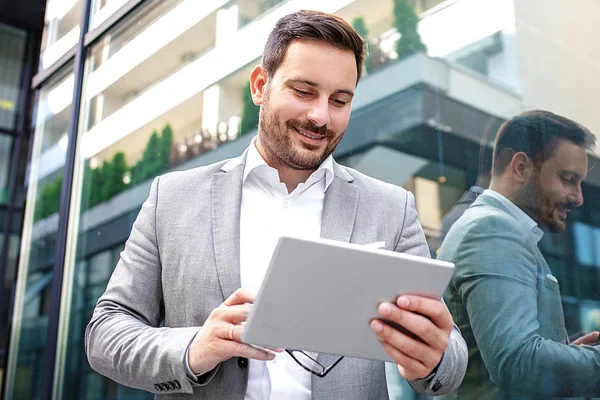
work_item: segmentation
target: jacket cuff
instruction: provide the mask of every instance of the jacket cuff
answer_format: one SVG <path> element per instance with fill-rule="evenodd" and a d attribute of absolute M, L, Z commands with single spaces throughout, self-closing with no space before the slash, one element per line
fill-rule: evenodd
<path fill-rule="evenodd" d="M 189 349 L 196 335 L 190 340 L 190 341 L 186 349 L 183 362 L 185 371 L 188 378 L 192 386 L 199 387 L 207 385 L 213 379 L 220 367 L 220 363 L 212 370 L 203 374 L 197 375 L 193 373 L 189 364 Z"/>

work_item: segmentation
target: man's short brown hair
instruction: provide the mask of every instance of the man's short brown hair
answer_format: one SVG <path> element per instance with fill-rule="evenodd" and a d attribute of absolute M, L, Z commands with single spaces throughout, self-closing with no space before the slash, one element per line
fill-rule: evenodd
<path fill-rule="evenodd" d="M 493 176 L 498 176 L 502 174 L 510 163 L 513 155 L 519 152 L 525 153 L 535 164 L 539 164 L 551 158 L 559 140 L 565 140 L 590 151 L 595 145 L 596 138 L 589 130 L 577 122 L 551 112 L 542 110 L 533 110 L 516 115 L 506 122 L 500 127 L 496 137 L 494 146 L 492 172 Z"/>
<path fill-rule="evenodd" d="M 312 39 L 325 42 L 339 49 L 352 51 L 355 55 L 357 67 L 357 83 L 361 76 L 366 49 L 364 41 L 349 23 L 337 16 L 319 11 L 303 10 L 281 17 L 268 37 L 263 53 L 263 58 L 262 62 L 269 76 L 273 76 L 283 61 L 290 43 L 295 39 Z"/>

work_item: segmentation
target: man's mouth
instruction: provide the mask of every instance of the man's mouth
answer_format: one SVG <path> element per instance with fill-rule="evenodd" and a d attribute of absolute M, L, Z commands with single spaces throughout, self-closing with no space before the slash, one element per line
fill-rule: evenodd
<path fill-rule="evenodd" d="M 569 208 L 560 206 L 556 208 L 558 209 L 557 210 L 562 219 L 566 219 L 567 218 L 567 214 L 572 210 Z"/>
<path fill-rule="evenodd" d="M 315 134 L 315 133 L 296 128 L 296 131 L 301 135 L 313 140 L 321 140 L 325 138 L 327 136 L 323 135 Z"/>

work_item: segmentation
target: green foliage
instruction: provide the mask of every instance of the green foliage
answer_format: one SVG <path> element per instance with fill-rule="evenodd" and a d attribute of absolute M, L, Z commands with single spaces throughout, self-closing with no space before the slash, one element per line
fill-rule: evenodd
<path fill-rule="evenodd" d="M 112 159 L 104 161 L 100 167 L 92 169 L 87 162 L 84 171 L 84 184 L 82 196 L 82 210 L 86 210 L 108 200 L 132 186 L 155 176 L 168 169 L 171 150 L 173 142 L 173 131 L 170 124 L 166 124 L 160 137 L 155 129 L 152 134 L 147 144 L 142 157 L 133 167 L 129 168 L 124 152 L 118 152 L 113 155 Z M 62 175 L 57 180 L 43 187 L 37 200 L 34 218 L 37 221 L 58 212 L 60 203 L 60 194 L 62 182 Z M 131 172 L 131 184 L 125 183 L 125 178 Z"/>
<path fill-rule="evenodd" d="M 123 152 L 119 152 L 115 154 L 110 162 L 103 162 L 102 173 L 104 177 L 104 184 L 102 188 L 103 196 L 106 200 L 127 189 L 128 185 L 124 182 L 124 178 L 129 169 Z"/>
<path fill-rule="evenodd" d="M 368 46 L 368 30 L 365 22 L 364 17 L 358 17 L 353 20 L 351 24 L 362 39 L 366 41 Z M 364 63 L 364 73 L 369 73 L 373 69 L 372 56 L 369 48 L 367 48 L 368 52 L 365 58 Z"/>
<path fill-rule="evenodd" d="M 41 188 L 36 203 L 34 213 L 34 220 L 37 221 L 58 212 L 60 205 L 60 199 L 63 177 L 61 175 L 53 182 Z"/>
<path fill-rule="evenodd" d="M 144 151 L 142 158 L 132 169 L 132 184 L 137 184 L 154 177 L 169 167 L 169 162 L 173 140 L 173 132 L 169 123 L 163 128 L 160 137 L 155 129 L 152 134 Z"/>
<path fill-rule="evenodd" d="M 413 7 L 408 0 L 394 0 L 394 7 L 393 11 L 394 15 L 394 25 L 401 36 L 396 45 L 396 50 L 399 60 L 418 52 L 426 52 L 426 47 L 422 42 L 417 29 L 419 19 Z"/>
<path fill-rule="evenodd" d="M 159 164 L 160 168 L 160 172 L 168 169 L 171 150 L 173 143 L 173 132 L 171 126 L 167 123 L 163 129 L 161 133 L 160 144 L 160 159 Z"/>
<path fill-rule="evenodd" d="M 253 102 L 250 89 L 250 84 L 249 82 L 243 87 L 242 97 L 242 101 L 243 105 L 242 114 L 240 125 L 240 135 L 256 130 L 258 126 L 259 116 L 259 106 L 256 106 Z"/>
<path fill-rule="evenodd" d="M 368 32 L 364 18 L 365 17 L 358 17 L 353 20 L 351 24 L 357 33 L 365 40 L 366 40 L 368 36 Z"/>
<path fill-rule="evenodd" d="M 90 167 L 89 163 L 86 163 L 83 180 L 84 184 L 82 196 L 82 209 L 86 210 L 94 206 L 103 201 L 104 194 L 102 188 L 105 187 L 105 179 L 103 173 L 102 168 L 96 168 L 94 169 Z"/>
<path fill-rule="evenodd" d="M 140 176 L 136 177 L 138 182 L 142 182 L 146 180 L 155 175 L 155 173 L 159 171 L 160 155 L 160 142 L 158 134 L 156 130 L 154 130 L 148 142 L 142 158 L 139 162 L 142 163 L 142 168 L 140 168 Z"/>

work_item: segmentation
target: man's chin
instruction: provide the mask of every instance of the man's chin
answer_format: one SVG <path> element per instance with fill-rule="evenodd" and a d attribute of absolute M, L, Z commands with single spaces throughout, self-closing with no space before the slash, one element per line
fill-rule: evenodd
<path fill-rule="evenodd" d="M 311 157 L 301 156 L 297 156 L 290 159 L 286 160 L 285 165 L 286 163 L 288 167 L 299 170 L 314 170 L 318 169 L 322 162 L 321 158 L 313 156 Z"/>
<path fill-rule="evenodd" d="M 555 220 L 550 224 L 548 225 L 549 229 L 552 233 L 563 233 L 566 229 L 566 222 L 559 220 Z"/>

